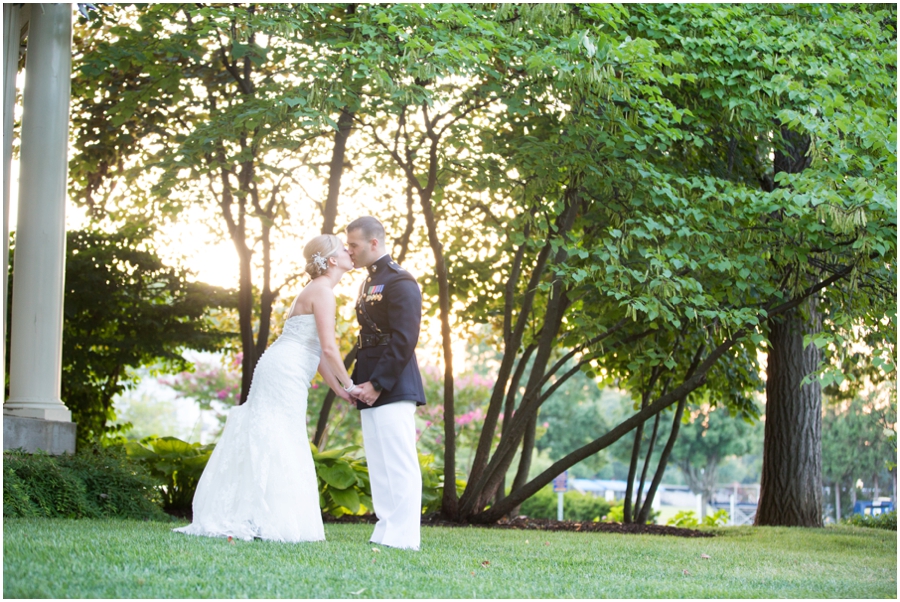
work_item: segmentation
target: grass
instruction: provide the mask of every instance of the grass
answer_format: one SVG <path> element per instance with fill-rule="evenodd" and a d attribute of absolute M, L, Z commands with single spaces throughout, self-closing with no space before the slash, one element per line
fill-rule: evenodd
<path fill-rule="evenodd" d="M 840 526 L 820 530 L 746 527 L 720 529 L 720 537 L 690 539 L 654 536 L 423 527 L 422 551 L 417 553 L 373 546 L 367 542 L 371 525 L 326 524 L 326 543 L 285 544 L 202 538 L 171 533 L 174 523 L 117 520 L 8 519 L 4 520 L 4 566 L 3 593 L 5 598 L 471 598 L 753 598 L 896 598 L 897 550 L 896 532 Z"/>

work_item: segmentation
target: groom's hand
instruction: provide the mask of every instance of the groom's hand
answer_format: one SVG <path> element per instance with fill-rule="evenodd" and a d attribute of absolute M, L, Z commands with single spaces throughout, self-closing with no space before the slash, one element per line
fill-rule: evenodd
<path fill-rule="evenodd" d="M 372 386 L 370 382 L 366 382 L 356 386 L 358 390 L 355 397 L 367 405 L 372 406 L 377 400 L 380 394 L 380 391 L 376 391 Z"/>

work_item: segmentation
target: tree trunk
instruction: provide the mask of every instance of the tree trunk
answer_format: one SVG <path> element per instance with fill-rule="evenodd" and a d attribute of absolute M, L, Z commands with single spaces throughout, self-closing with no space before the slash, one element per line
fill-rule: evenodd
<path fill-rule="evenodd" d="M 715 496 L 717 477 L 717 469 L 721 459 L 717 456 L 708 456 L 707 463 L 702 472 L 702 496 L 703 502 L 701 507 L 700 520 L 706 519 L 707 508 Z"/>
<path fill-rule="evenodd" d="M 415 223 L 413 187 L 411 183 L 407 179 L 406 184 L 406 200 L 407 204 L 406 225 L 404 230 L 400 237 L 395 239 L 394 252 L 395 262 L 402 265 L 407 255 Z M 406 157 L 409 163 L 412 159 L 412 153 L 408 152 Z"/>
<path fill-rule="evenodd" d="M 522 440 L 522 454 L 519 458 L 519 467 L 513 480 L 513 489 L 517 489 L 528 482 L 528 473 L 531 468 L 531 457 L 534 452 L 534 439 L 537 428 L 537 416 L 532 416 L 525 428 L 525 436 Z M 510 514 L 518 515 L 520 506 L 516 506 Z M 506 483 L 504 479 L 501 483 Z"/>
<path fill-rule="evenodd" d="M 510 382 L 505 403 L 504 418 L 501 427 L 501 438 L 505 436 L 509 422 L 509 418 L 513 415 L 515 408 L 515 403 L 520 381 L 526 367 L 529 359 L 536 346 L 532 344 L 527 347 L 523 353 L 520 359 Z M 499 503 L 506 495 L 506 478 L 505 475 L 502 479 L 495 495 L 495 503 Z M 469 474 L 474 474 L 474 469 Z M 495 389 L 499 386 L 495 383 Z M 519 514 L 516 509 L 515 514 Z"/>
<path fill-rule="evenodd" d="M 323 208 L 323 221 L 322 234 L 333 234 L 336 220 L 341 182 L 346 152 L 346 144 L 351 132 L 354 114 L 345 109 L 341 111 L 338 121 L 338 129 L 335 133 L 333 150 L 329 168 L 328 190 L 325 204 Z M 317 447 L 320 445 L 335 398 L 333 391 L 329 391 L 320 410 L 315 435 L 313 442 Z M 354 347 L 344 360 L 345 366 L 348 370 L 356 355 L 356 347 Z"/>
<path fill-rule="evenodd" d="M 811 317 L 805 321 L 797 308 L 788 311 L 783 317 L 769 320 L 770 331 L 766 389 L 766 413 L 760 499 L 755 520 L 755 525 L 772 525 L 822 527 L 821 404 L 821 386 L 817 380 L 801 386 L 803 379 L 817 368 L 820 357 L 818 348 L 811 344 L 803 348 L 803 334 L 818 332 L 821 328 L 821 320 L 816 310 L 815 296 L 806 304 Z"/>
<path fill-rule="evenodd" d="M 336 220 L 341 181 L 345 159 L 347 141 L 352 131 L 354 114 L 345 108 L 341 112 L 338 119 L 338 128 L 335 132 L 332 156 L 330 161 L 327 197 L 323 210 L 323 221 L 322 234 L 333 234 Z"/>
<path fill-rule="evenodd" d="M 689 394 L 706 383 L 707 375 L 712 366 L 747 333 L 740 328 L 735 334 L 721 343 L 700 362 L 702 348 L 681 384 L 669 393 L 658 398 L 644 409 L 635 414 L 590 443 L 575 450 L 553 464 L 520 489 L 511 491 L 507 497 L 484 511 L 465 515 L 470 522 L 484 524 L 496 521 L 506 514 L 514 507 L 535 493 L 564 471 L 586 458 L 608 447 L 642 423 L 651 418 L 657 413 L 676 403 Z M 769 315 L 776 315 L 785 311 L 777 307 Z"/>
<path fill-rule="evenodd" d="M 452 342 L 453 338 L 450 323 L 450 308 L 451 302 L 448 272 L 438 231 L 437 220 L 431 198 L 437 182 L 439 136 L 433 129 L 434 123 L 428 120 L 427 106 L 423 106 L 423 116 L 431 143 L 429 148 L 427 184 L 425 188 L 418 188 L 419 200 L 426 226 L 428 239 L 435 261 L 434 274 L 438 283 L 439 313 L 441 325 L 441 336 L 444 365 L 443 400 L 444 410 L 444 434 L 445 442 L 444 469 L 445 485 L 442 498 L 442 513 L 446 516 L 455 518 L 458 513 L 458 499 L 456 489 L 456 455 L 454 374 L 453 369 Z M 413 185 L 418 184 L 413 181 L 410 169 L 408 178 Z"/>
<path fill-rule="evenodd" d="M 318 447 L 321 443 L 327 425 L 328 419 L 334 400 L 336 396 L 333 390 L 329 390 L 323 402 L 323 406 L 320 410 L 315 434 L 312 443 Z M 358 348 L 355 345 L 344 358 L 344 366 L 349 371 L 351 366 L 356 358 Z"/>
<path fill-rule="evenodd" d="M 835 493 L 835 519 L 838 523 L 841 519 L 841 508 L 840 487 L 841 487 L 840 483 L 834 483 Z"/>
<path fill-rule="evenodd" d="M 649 441 L 648 447 L 640 477 L 637 493 L 635 497 L 634 510 L 632 514 L 633 522 L 646 522 L 638 520 L 643 508 L 647 505 L 647 501 L 642 501 L 643 495 L 643 490 L 646 480 L 647 473 L 652 457 L 658 432 L 658 427 L 661 414 L 657 414 L 654 418 L 654 423 L 651 435 Z"/>
<path fill-rule="evenodd" d="M 520 406 L 513 416 L 504 416 L 504 434 L 493 456 L 477 479 L 472 474 L 459 505 L 461 517 L 466 519 L 482 510 L 496 494 L 524 434 L 531 416 L 536 415 L 541 403 L 541 384 L 555 345 L 555 341 L 569 302 L 566 291 L 558 279 L 551 286 L 533 365 Z M 563 240 L 571 230 L 582 202 L 576 186 L 566 192 L 567 206 L 558 218 L 556 236 Z M 556 251 L 554 263 L 560 264 L 566 260 L 566 250 L 562 247 Z M 488 419 L 493 408 L 489 408 L 489 415 L 485 420 L 484 430 L 488 428 Z M 507 511 L 519 504 L 515 502 Z M 476 463 L 479 456 L 476 451 Z"/>
<path fill-rule="evenodd" d="M 634 483 L 636 476 L 643 432 L 643 422 L 636 427 L 635 431 L 630 462 L 623 508 L 623 523 L 629 523 L 633 522 L 632 509 L 632 504 Z M 644 395 L 644 399 L 641 410 L 646 407 L 646 395 Z M 635 505 L 640 505 L 640 500 L 636 500 Z"/>
<path fill-rule="evenodd" d="M 253 314 L 253 296 L 250 259 L 251 254 L 247 252 L 240 255 L 240 274 L 238 298 L 239 321 L 243 353 L 242 360 L 242 380 L 239 404 L 244 404 L 248 397 L 254 369 L 257 362 L 252 324 Z"/>
<path fill-rule="evenodd" d="M 892 503 L 896 509 L 897 501 L 897 470 L 896 466 L 890 471 L 892 482 Z"/>
<path fill-rule="evenodd" d="M 662 451 L 658 465 L 646 497 L 640 509 L 636 522 L 643 524 L 648 522 L 653 500 L 660 484 L 671 452 L 679 432 L 682 418 L 686 403 L 686 396 L 679 401 L 674 414 L 673 422 L 669 437 L 665 446 Z"/>

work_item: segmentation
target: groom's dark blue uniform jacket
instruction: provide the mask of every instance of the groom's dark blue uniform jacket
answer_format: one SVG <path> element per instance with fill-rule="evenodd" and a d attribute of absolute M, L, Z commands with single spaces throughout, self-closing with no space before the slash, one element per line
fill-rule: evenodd
<path fill-rule="evenodd" d="M 368 267 L 368 273 L 356 305 L 356 312 L 360 327 L 356 364 L 352 376 L 353 381 L 359 384 L 369 382 L 382 392 L 372 407 L 357 401 L 358 409 L 381 406 L 395 401 L 414 401 L 418 405 L 425 405 L 425 394 L 415 354 L 421 319 L 421 293 L 415 278 L 386 255 Z"/>

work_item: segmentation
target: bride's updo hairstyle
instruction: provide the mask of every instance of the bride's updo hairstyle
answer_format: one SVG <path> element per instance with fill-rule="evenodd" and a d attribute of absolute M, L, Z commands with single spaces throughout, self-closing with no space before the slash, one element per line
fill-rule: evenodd
<path fill-rule="evenodd" d="M 306 273 L 313 279 L 325 273 L 328 269 L 327 258 L 333 256 L 342 246 L 341 240 L 337 236 L 333 235 L 323 234 L 314 238 L 307 243 L 304 249 L 304 256 L 307 262 L 305 268 Z"/>

